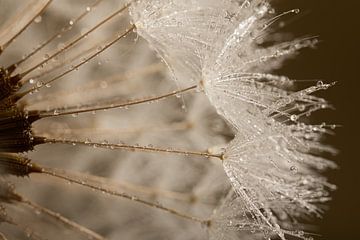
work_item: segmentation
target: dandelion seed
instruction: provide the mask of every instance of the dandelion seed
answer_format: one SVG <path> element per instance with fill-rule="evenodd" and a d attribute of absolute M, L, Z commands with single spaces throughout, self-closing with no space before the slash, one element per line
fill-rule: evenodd
<path fill-rule="evenodd" d="M 62 231 L 76 239 L 79 234 L 83 237 L 97 239 L 116 238 L 140 239 L 149 237 L 175 239 L 208 238 L 201 235 L 201 227 L 207 231 L 210 239 L 251 239 L 293 236 L 302 239 L 308 239 L 307 228 L 293 222 L 302 218 L 321 217 L 323 210 L 320 206 L 330 199 L 329 194 L 335 188 L 320 173 L 337 165 L 323 158 L 323 153 L 337 154 L 335 149 L 320 142 L 321 138 L 338 126 L 325 123 L 309 125 L 307 117 L 317 110 L 332 107 L 325 100 L 315 95 L 317 91 L 325 90 L 333 85 L 319 81 L 313 86 L 300 90 L 294 88 L 295 80 L 273 74 L 273 70 L 282 66 L 283 61 L 296 55 L 301 49 L 316 46 L 316 38 L 300 38 L 292 41 L 267 43 L 267 37 L 274 23 L 289 15 L 297 14 L 299 10 L 293 9 L 276 15 L 270 4 L 263 0 L 217 1 L 187 0 L 183 1 L 163 0 L 129 1 L 115 10 L 101 0 L 96 0 L 87 6 L 79 6 L 80 13 L 75 13 L 77 2 L 65 12 L 72 12 L 67 17 L 53 19 L 53 10 L 62 11 L 64 2 L 31 1 L 23 15 L 18 15 L 18 25 L 10 21 L 0 33 L 0 54 L 9 65 L 0 69 L 0 221 L 11 225 L 16 229 L 4 231 L 4 236 L 22 233 L 26 239 L 63 238 Z M 17 61 L 8 55 L 17 56 L 18 49 L 8 47 L 22 37 L 37 36 L 41 15 L 48 26 L 63 23 L 64 27 L 54 30 L 46 40 L 37 42 L 25 56 L 22 48 Z M 10 176 L 30 178 L 11 178 L 24 193 L 15 193 L 15 186 L 2 179 Z M 41 201 L 46 198 L 48 208 L 35 203 L 31 198 Z M 31 214 L 31 225 L 22 223 Z M 125 17 L 129 9 L 132 23 Z M 47 201 L 50 195 L 55 197 L 57 201 Z M 142 229 L 133 222 L 142 222 Z M 38 233 L 31 228 L 45 230 Z M 170 77 L 176 82 L 167 81 Z"/>

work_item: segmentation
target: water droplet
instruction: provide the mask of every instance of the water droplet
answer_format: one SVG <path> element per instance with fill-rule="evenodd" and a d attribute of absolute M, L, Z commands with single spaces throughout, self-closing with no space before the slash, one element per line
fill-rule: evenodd
<path fill-rule="evenodd" d="M 250 2 L 251 1 L 247 0 L 243 3 L 242 7 L 245 8 L 251 7 L 250 6 Z"/>
<path fill-rule="evenodd" d="M 299 111 L 304 111 L 306 108 L 307 107 L 303 104 L 299 104 L 298 107 Z"/>
<path fill-rule="evenodd" d="M 317 84 L 318 87 L 323 87 L 324 84 L 323 81 L 318 81 Z"/>
<path fill-rule="evenodd" d="M 296 166 L 291 166 L 290 169 L 291 172 L 296 173 L 297 171 L 298 170 Z"/>
<path fill-rule="evenodd" d="M 43 86 L 43 83 L 40 81 L 39 80 L 36 84 L 37 87 L 39 88 Z"/>
<path fill-rule="evenodd" d="M 290 116 L 291 121 L 295 121 L 294 122 L 298 120 L 298 116 L 296 115 L 291 115 L 291 118 Z"/>
<path fill-rule="evenodd" d="M 40 16 L 37 16 L 34 20 L 35 23 L 40 23 L 42 20 L 42 16 L 38 15 Z"/>

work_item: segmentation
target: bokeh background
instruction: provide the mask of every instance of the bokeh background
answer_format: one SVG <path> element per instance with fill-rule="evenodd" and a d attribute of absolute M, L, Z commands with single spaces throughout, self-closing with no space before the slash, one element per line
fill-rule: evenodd
<path fill-rule="evenodd" d="M 285 71 L 298 79 L 311 79 L 318 78 L 328 82 L 337 81 L 336 85 L 321 94 L 335 106 L 336 111 L 325 111 L 318 114 L 316 118 L 341 125 L 336 131 L 336 136 L 331 136 L 325 140 L 337 147 L 341 152 L 333 159 L 339 164 L 339 170 L 327 173 L 330 180 L 338 185 L 338 189 L 333 195 L 333 199 L 323 219 L 319 220 L 321 239 L 360 239 L 359 229 L 360 225 L 359 214 L 359 183 L 358 179 L 360 166 L 358 150 L 359 144 L 357 128 L 359 124 L 358 118 L 359 112 L 358 88 L 359 76 L 357 72 L 359 64 L 357 49 L 355 45 L 359 35 L 360 23 L 357 11 L 358 7 L 358 1 L 352 0 L 341 1 L 329 0 L 292 0 L 290 1 L 280 1 L 286 10 L 290 5 L 295 8 L 300 8 L 302 11 L 297 20 L 287 27 L 296 34 L 309 34 L 318 35 L 322 41 L 316 50 L 305 51 L 295 59 L 289 62 L 285 67 Z"/>

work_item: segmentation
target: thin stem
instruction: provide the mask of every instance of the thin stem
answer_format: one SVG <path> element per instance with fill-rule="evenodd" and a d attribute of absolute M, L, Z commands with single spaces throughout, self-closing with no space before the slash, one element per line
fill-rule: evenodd
<path fill-rule="evenodd" d="M 84 234 L 89 238 L 87 239 L 105 240 L 105 238 L 96 233 L 89 229 L 79 224 L 78 224 L 63 216 L 58 213 L 46 208 L 39 205 L 19 195 L 18 195 L 21 199 L 21 203 L 22 203 L 28 206 L 33 209 L 49 216 L 69 227 L 80 232 Z"/>
<path fill-rule="evenodd" d="M 298 14 L 300 11 L 300 9 L 293 9 L 288 11 L 287 11 L 280 14 L 270 19 L 264 24 L 262 29 L 258 32 L 259 34 L 254 38 L 259 38 L 263 36 L 265 34 L 265 30 L 267 29 L 281 18 L 286 15 L 294 13 L 294 14 Z"/>
<path fill-rule="evenodd" d="M 133 134 L 141 134 L 147 132 L 169 132 L 186 131 L 193 128 L 193 124 L 189 121 L 180 121 L 182 122 L 170 123 L 172 124 L 142 126 L 131 128 L 118 129 L 106 128 L 81 128 L 77 129 L 65 128 L 51 128 L 51 133 L 57 136 L 64 136 L 68 135 L 73 136 L 85 136 L 85 134 L 89 134 L 91 131 L 91 135 L 104 135 L 108 136 L 110 134 L 120 135 Z M 50 131 L 38 131 L 39 135 L 46 136 Z M 69 133 L 63 133 L 67 131 Z"/>
<path fill-rule="evenodd" d="M 83 109 L 79 109 L 61 112 L 55 109 L 41 113 L 42 112 L 39 113 L 40 117 L 41 118 L 52 117 L 68 115 L 77 114 L 96 111 L 103 110 L 128 107 L 133 105 L 137 105 L 161 100 L 180 94 L 191 91 L 192 90 L 197 88 L 197 85 L 193 86 L 168 93 L 159 96 L 143 98 L 144 99 L 135 100 L 117 104 L 112 104 L 104 106 L 92 107 L 87 108 Z"/>
<path fill-rule="evenodd" d="M 69 90 L 57 91 L 55 96 L 53 93 L 42 96 L 42 101 L 57 101 L 57 99 L 62 99 L 70 95 L 77 94 L 80 92 L 86 92 L 99 90 L 99 88 L 104 89 L 101 87 L 101 83 L 105 83 L 108 85 L 121 83 L 132 78 L 146 76 L 158 73 L 165 68 L 162 63 L 155 63 L 150 65 L 149 65 L 142 68 L 138 68 L 133 70 L 129 70 L 123 73 L 115 74 L 105 78 L 97 79 L 89 83 L 84 86 L 80 86 Z M 32 101 L 30 99 L 26 102 L 32 106 L 40 102 L 36 100 Z M 36 79 L 37 77 L 32 78 Z"/>
<path fill-rule="evenodd" d="M 24 31 L 28 28 L 31 23 L 33 23 L 34 19 L 40 15 L 47 7 L 52 1 L 53 0 L 49 0 L 41 9 L 39 9 L 38 13 L 33 16 L 30 20 L 30 21 L 25 24 L 21 29 L 20 31 L 19 31 L 11 38 L 4 44 L 1 46 L 0 47 L 0 54 L 18 37 Z"/>
<path fill-rule="evenodd" d="M 78 17 L 77 17 L 73 20 L 72 20 L 71 24 L 68 25 L 64 27 L 60 30 L 56 32 L 48 39 L 37 47 L 23 58 L 15 63 L 8 67 L 8 69 L 12 67 L 13 66 L 18 66 L 27 60 L 46 46 L 54 40 L 63 34 L 72 29 L 72 27 L 89 13 L 90 13 L 91 9 L 97 6 L 102 0 L 97 0 L 89 7 L 90 9 L 89 11 L 87 7 Z"/>
<path fill-rule="evenodd" d="M 6 238 L 6 237 L 1 231 L 0 234 L 0 240 L 8 240 L 8 238 Z"/>
<path fill-rule="evenodd" d="M 20 78 L 22 78 L 30 73 L 42 65 L 60 54 L 73 46 L 78 42 L 87 36 L 101 26 L 113 18 L 121 13 L 128 8 L 129 4 L 130 3 L 127 3 L 121 8 L 113 13 L 109 16 L 105 18 L 105 19 L 101 21 L 92 28 L 79 36 L 79 37 L 76 38 L 67 45 L 44 60 L 27 70 L 20 74 Z"/>
<path fill-rule="evenodd" d="M 99 50 L 98 50 L 94 53 L 85 59 L 84 59 L 79 63 L 77 65 L 73 66 L 68 70 L 56 76 L 50 80 L 41 85 L 41 86 L 33 88 L 22 93 L 17 94 L 17 98 L 21 98 L 32 92 L 37 91 L 43 87 L 53 82 L 74 71 L 91 60 L 92 59 L 96 57 L 101 53 L 108 49 L 111 46 L 131 32 L 131 31 L 135 29 L 135 25 L 132 25 L 131 27 L 122 34 L 119 34 L 115 39 L 108 43 L 103 47 Z"/>
<path fill-rule="evenodd" d="M 75 140 L 59 139 L 55 139 L 45 138 L 42 143 L 58 143 L 72 145 L 79 145 L 90 146 L 96 148 L 96 147 L 114 150 L 115 149 L 120 149 L 130 151 L 146 152 L 161 153 L 169 153 L 183 155 L 188 156 L 192 155 L 193 156 L 199 156 L 209 158 L 213 157 L 214 158 L 218 158 L 219 160 L 223 160 L 223 154 L 219 155 L 206 152 L 193 151 L 163 148 L 152 147 L 142 146 L 138 146 L 123 144 L 98 143 L 91 142 L 90 140 L 84 141 Z"/>
<path fill-rule="evenodd" d="M 186 202 L 190 203 L 195 201 L 196 200 L 196 196 L 192 194 L 189 194 L 177 192 L 166 190 L 153 188 L 140 185 L 126 182 L 123 181 L 119 183 L 119 186 L 132 191 L 145 194 L 152 196 L 160 196 L 171 199 L 179 201 Z"/>
<path fill-rule="evenodd" d="M 24 233 L 29 239 L 38 240 L 45 240 L 45 238 L 43 238 L 37 233 L 28 227 L 23 225 L 16 222 L 11 218 L 8 216 L 7 215 L 6 219 L 2 219 L 5 220 L 3 221 L 9 224 L 14 226 Z"/>
<path fill-rule="evenodd" d="M 94 49 L 98 48 L 99 44 L 100 43 L 96 43 L 96 44 L 82 52 L 76 54 L 70 58 L 67 59 L 63 61 L 59 62 L 50 68 L 40 72 L 39 73 L 28 78 L 23 78 L 20 82 L 21 85 L 23 85 L 31 81 L 29 80 L 33 80 L 33 81 L 45 76 L 61 68 L 62 68 L 70 63 L 75 61 L 76 60 L 83 58 L 84 55 L 90 55 L 94 50 Z M 102 42 L 100 45 L 103 44 Z"/>
<path fill-rule="evenodd" d="M 43 168 L 42 173 L 61 179 L 95 190 L 117 197 L 123 198 L 126 199 L 151 207 L 161 210 L 182 218 L 203 224 L 207 224 L 208 220 L 201 219 L 193 216 L 191 216 L 185 213 L 183 213 L 171 208 L 165 207 L 159 204 L 150 202 L 131 195 L 113 190 L 108 189 L 103 187 L 90 184 L 85 181 L 83 181 L 70 177 L 63 173 L 57 172 L 56 170 L 52 169 Z"/>
<path fill-rule="evenodd" d="M 146 195 L 151 198 L 154 197 L 162 197 L 170 199 L 187 203 L 191 203 L 198 202 L 199 198 L 191 193 L 185 193 L 155 188 L 137 184 L 128 182 L 123 180 L 115 181 L 117 182 L 111 180 L 107 178 L 102 177 L 79 172 L 73 172 L 66 170 L 61 170 L 63 174 L 67 176 L 71 176 L 72 179 L 76 179 L 80 181 L 85 181 L 89 184 L 107 187 L 108 190 L 124 190 L 132 192 L 130 193 L 142 194 Z M 207 204 L 206 200 L 201 202 Z"/>

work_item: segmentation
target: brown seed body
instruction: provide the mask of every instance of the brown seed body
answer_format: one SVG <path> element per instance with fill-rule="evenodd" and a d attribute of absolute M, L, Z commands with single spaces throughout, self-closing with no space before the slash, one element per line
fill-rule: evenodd
<path fill-rule="evenodd" d="M 4 153 L 0 153 L 0 174 L 9 175 L 21 176 L 22 177 L 29 175 L 30 173 L 37 172 L 41 172 L 42 170 L 38 166 L 33 164 L 30 160 L 24 157 L 20 156 L 16 154 Z"/>

